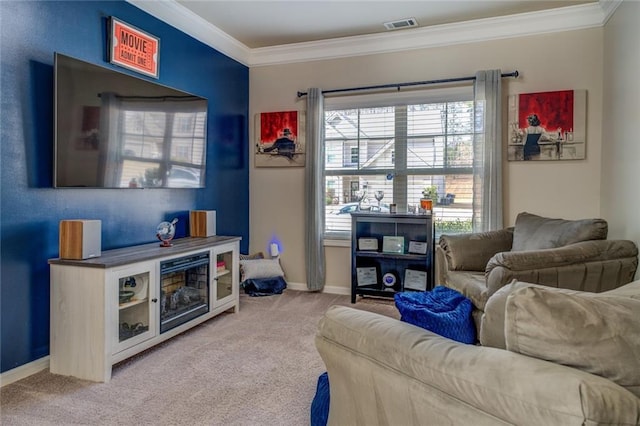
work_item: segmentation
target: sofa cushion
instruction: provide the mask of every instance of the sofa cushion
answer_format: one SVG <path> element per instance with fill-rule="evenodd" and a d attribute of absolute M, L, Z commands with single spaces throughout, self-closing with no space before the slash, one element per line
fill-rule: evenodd
<path fill-rule="evenodd" d="M 632 298 L 640 301 L 640 280 L 637 280 L 620 287 L 609 290 L 603 293 L 604 294 L 610 296 L 616 296 Z"/>
<path fill-rule="evenodd" d="M 593 219 L 571 220 L 557 219 L 547 218 L 524 212 L 517 216 L 514 230 L 512 251 L 520 251 L 553 248 L 559 247 L 578 242 L 592 240 L 601 240 L 607 238 L 608 227 L 607 222 L 603 219 Z"/>
<path fill-rule="evenodd" d="M 505 338 L 507 350 L 565 365 L 607 378 L 640 396 L 640 304 L 640 300 L 601 293 L 578 292 L 571 294 L 552 288 L 534 287 L 530 286 L 516 290 L 508 296 L 505 308 Z"/>
<path fill-rule="evenodd" d="M 489 296 L 486 285 L 484 273 L 479 272 L 449 271 L 447 275 L 447 281 L 446 286 L 455 290 L 462 294 L 469 299 L 476 308 L 483 310 Z"/>

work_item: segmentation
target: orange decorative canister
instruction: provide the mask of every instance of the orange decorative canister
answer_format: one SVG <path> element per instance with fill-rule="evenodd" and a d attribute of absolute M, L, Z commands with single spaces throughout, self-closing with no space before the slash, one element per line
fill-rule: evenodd
<path fill-rule="evenodd" d="M 420 205 L 422 209 L 431 211 L 433 206 L 433 203 L 431 199 L 424 199 L 424 198 L 420 200 Z"/>

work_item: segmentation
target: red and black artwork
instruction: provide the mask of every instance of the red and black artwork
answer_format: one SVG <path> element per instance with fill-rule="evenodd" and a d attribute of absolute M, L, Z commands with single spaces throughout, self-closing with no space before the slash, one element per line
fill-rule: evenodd
<path fill-rule="evenodd" d="M 282 111 L 280 112 L 268 112 L 259 114 L 257 130 L 259 135 L 256 147 L 256 166 L 261 167 L 271 167 L 304 166 L 305 162 L 304 147 L 300 137 L 300 114 L 296 111 Z"/>
<path fill-rule="evenodd" d="M 509 128 L 508 159 L 512 161 L 561 160 L 584 160 L 586 151 L 586 90 L 562 90 L 514 95 L 509 97 Z"/>

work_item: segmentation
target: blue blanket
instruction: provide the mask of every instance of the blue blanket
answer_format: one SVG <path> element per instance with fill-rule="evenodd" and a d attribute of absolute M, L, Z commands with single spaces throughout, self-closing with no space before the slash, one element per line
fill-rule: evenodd
<path fill-rule="evenodd" d="M 426 329 L 445 337 L 464 343 L 471 344 L 476 343 L 476 328 L 471 314 L 473 307 L 471 301 L 455 290 L 442 286 L 437 286 L 430 292 L 406 292 L 394 294 L 395 303 L 401 315 L 401 320 Z"/>
<path fill-rule="evenodd" d="M 311 405 L 310 424 L 312 426 L 326 426 L 328 419 L 330 398 L 328 373 L 326 371 L 320 375 L 318 379 L 316 393 Z"/>

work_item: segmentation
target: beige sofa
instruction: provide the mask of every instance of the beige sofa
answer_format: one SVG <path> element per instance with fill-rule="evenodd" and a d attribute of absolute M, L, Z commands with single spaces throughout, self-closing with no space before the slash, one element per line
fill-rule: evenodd
<path fill-rule="evenodd" d="M 316 346 L 327 368 L 330 386 L 330 402 L 329 425 L 571 425 L 640 425 L 640 280 L 608 292 L 592 293 L 560 289 L 515 281 L 495 293 L 487 303 L 480 338 L 487 346 L 462 344 L 392 318 L 343 306 L 334 306 L 328 310 L 320 323 L 316 338 Z"/>
<path fill-rule="evenodd" d="M 474 317 L 478 330 L 481 317 L 489 297 L 514 279 L 548 286 L 595 292 L 600 292 L 616 288 L 633 280 L 638 264 L 638 248 L 634 242 L 625 240 L 607 240 L 608 224 L 602 219 L 565 220 L 547 218 L 524 212 L 518 215 L 514 227 L 491 232 L 441 236 L 436 247 L 436 284 L 453 288 L 469 298 L 474 305 Z"/>

